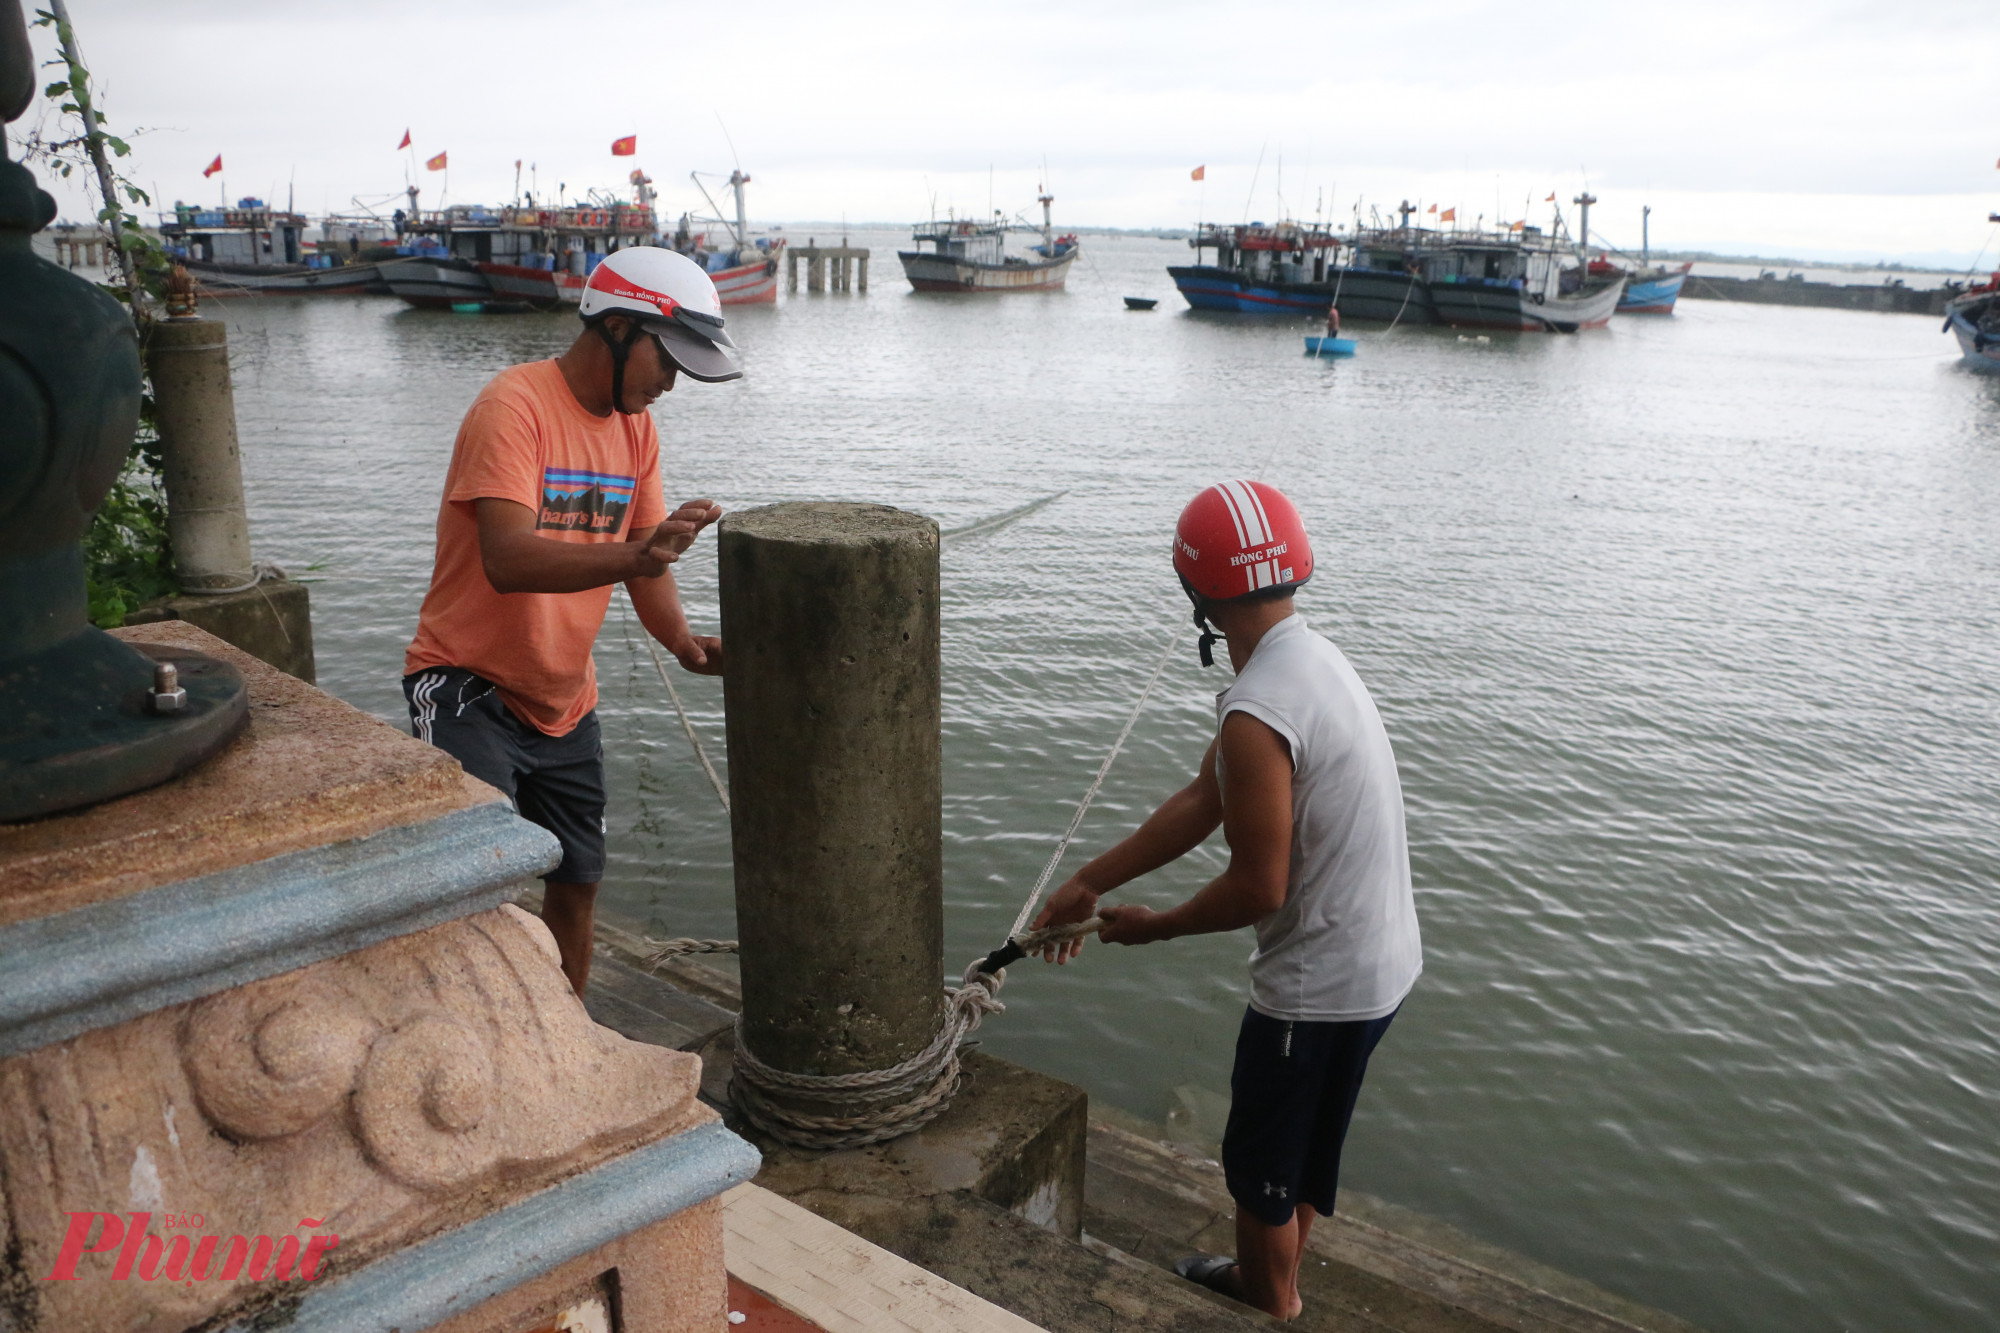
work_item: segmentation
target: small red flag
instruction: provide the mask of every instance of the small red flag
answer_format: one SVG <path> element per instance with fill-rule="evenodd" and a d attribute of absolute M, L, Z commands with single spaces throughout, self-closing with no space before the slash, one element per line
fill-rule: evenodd
<path fill-rule="evenodd" d="M 618 156 L 630 156 L 636 154 L 636 134 L 617 139 L 612 143 L 611 154 Z"/>
<path fill-rule="evenodd" d="M 204 170 L 202 174 L 206 178 L 222 171 L 223 167 L 222 157 L 219 153 Z"/>
<path fill-rule="evenodd" d="M 1194 168 L 1189 176 L 1192 181 L 1201 181 L 1205 180 L 1205 164 Z"/>
<path fill-rule="evenodd" d="M 1449 222 L 1455 220 L 1455 206 L 1454 208 L 1445 210 L 1438 215 L 1441 222 Z"/>
<path fill-rule="evenodd" d="M 410 132 L 407 128 L 400 142 L 397 146 L 398 150 L 409 148 L 412 142 Z"/>
<path fill-rule="evenodd" d="M 1545 198 L 1545 202 L 1554 202 L 1556 198 L 1556 194 L 1552 192 L 1550 195 Z"/>
<path fill-rule="evenodd" d="M 431 171 L 438 171 L 445 170 L 447 166 L 447 152 L 441 152 L 426 161 L 426 168 Z"/>

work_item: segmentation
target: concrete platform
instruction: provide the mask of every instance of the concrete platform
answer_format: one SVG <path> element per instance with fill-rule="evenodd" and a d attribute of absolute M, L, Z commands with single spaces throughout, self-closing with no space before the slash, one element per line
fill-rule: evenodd
<path fill-rule="evenodd" d="M 187 595 L 163 600 L 134 610 L 126 619 L 127 626 L 176 620 L 184 621 L 309 684 L 317 682 L 308 585 L 284 579 L 273 579 L 241 592 L 207 596 Z"/>
<path fill-rule="evenodd" d="M 918 1143 L 808 1159 L 769 1146 L 758 1184 L 1040 1327 L 1067 1330 L 1208 1332 L 1280 1326 L 1260 1313 L 1197 1288 L 1170 1273 L 1173 1260 L 1199 1250 L 1227 1253 L 1233 1248 L 1233 1211 L 1218 1164 L 1101 1118 L 1087 1120 L 1081 1237 L 1064 1225 L 1041 1226 L 1002 1182 L 1000 1135 L 984 1140 L 986 1157 L 973 1152 L 948 1171 Z M 1302 1290 L 1307 1307 L 1293 1328 L 1343 1333 L 1700 1333 L 1691 1325 L 1377 1199 L 1343 1190 L 1340 1213 L 1315 1229 Z M 727 970 L 689 958 L 675 959 L 656 975 L 642 968 L 645 941 L 613 924 L 601 924 L 588 1007 L 596 1020 L 633 1038 L 705 1052 L 704 1097 L 726 1102 L 726 1055 L 737 985 Z M 1063 1108 L 1038 1102 L 1056 1082 L 976 1051 L 967 1060 L 971 1096 L 936 1125 L 961 1135 L 984 1116 L 1004 1124 L 1008 1116 L 990 1105 L 1021 1096 L 1027 1121 Z"/>

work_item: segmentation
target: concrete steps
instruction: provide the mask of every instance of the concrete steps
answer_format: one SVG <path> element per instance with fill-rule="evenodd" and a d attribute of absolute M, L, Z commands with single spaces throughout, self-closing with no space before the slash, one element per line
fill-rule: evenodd
<path fill-rule="evenodd" d="M 1433 1222 L 1427 1224 L 1439 1246 L 1363 1218 L 1386 1220 L 1401 1211 L 1342 1190 L 1341 1211 L 1316 1225 L 1299 1285 L 1306 1309 L 1292 1327 L 1308 1330 L 1346 1330 L 1359 1324 L 1418 1333 L 1700 1333 L 1691 1325 L 1492 1247 L 1480 1246 Z M 1169 1272 L 1175 1259 L 1193 1252 L 1233 1253 L 1233 1206 L 1217 1163 L 1095 1119 L 1088 1134 L 1084 1226 L 1091 1239 Z M 1347 1211 L 1357 1201 L 1361 1215 Z"/>
<path fill-rule="evenodd" d="M 1224 1333 L 1280 1327 L 1278 1321 L 1173 1276 L 1171 1263 L 1194 1251 L 1233 1253 L 1233 1209 L 1218 1164 L 1098 1118 L 1086 1126 L 1081 1243 L 1028 1218 L 990 1165 L 967 1164 L 958 1187 L 929 1187 L 893 1200 L 889 1195 L 940 1164 L 898 1160 L 898 1150 L 836 1155 L 848 1160 L 836 1173 L 826 1161 L 771 1148 L 758 1181 L 860 1237 L 1040 1327 L 1072 1333 Z M 1301 1285 L 1306 1311 L 1289 1326 L 1315 1333 L 1700 1333 L 1694 1326 L 1454 1232 L 1443 1224 L 1343 1190 L 1340 1214 L 1315 1228 Z M 587 1007 L 593 1018 L 635 1040 L 702 1052 L 710 1067 L 703 1096 L 725 1110 L 730 1033 L 740 994 L 729 972 L 685 958 L 652 973 L 642 968 L 644 941 L 602 923 Z M 968 1057 L 967 1115 L 984 1096 L 1026 1104 L 1067 1086 L 976 1053 Z M 954 1131 L 967 1143 L 993 1136 L 976 1127 Z"/>

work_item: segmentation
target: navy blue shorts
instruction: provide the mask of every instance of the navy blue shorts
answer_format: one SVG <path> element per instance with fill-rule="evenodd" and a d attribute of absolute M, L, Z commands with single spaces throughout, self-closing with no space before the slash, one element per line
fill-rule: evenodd
<path fill-rule="evenodd" d="M 1285 1021 L 1246 1008 L 1239 1036 L 1231 1082 L 1232 1101 L 1222 1147 L 1222 1161 L 1230 1194 L 1241 1208 L 1273 1228 L 1290 1223 L 1299 1204 L 1311 1204 L 1322 1217 L 1333 1214 L 1342 1147 L 1371 1055 L 1395 1014 L 1372 1020 L 1339 1022 Z"/>
<path fill-rule="evenodd" d="M 553 738 L 519 720 L 500 698 L 495 684 L 464 669 L 437 666 L 403 677 L 404 691 L 411 711 L 413 735 L 454 756 L 468 773 L 506 793 L 521 816 L 549 830 L 561 843 L 564 859 L 544 880 L 559 883 L 596 884 L 605 869 L 605 782 L 600 730 L 594 709 L 567 735 Z"/>

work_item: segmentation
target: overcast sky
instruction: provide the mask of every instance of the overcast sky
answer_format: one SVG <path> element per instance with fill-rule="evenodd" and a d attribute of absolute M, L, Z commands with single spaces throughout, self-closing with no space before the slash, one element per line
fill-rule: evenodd
<path fill-rule="evenodd" d="M 989 197 L 1009 212 L 1029 210 L 1045 159 L 1059 224 L 1139 227 L 1389 206 L 1404 197 L 1512 219 L 1588 186 L 1602 201 L 1593 218 L 1615 244 L 1637 246 L 1640 206 L 1652 204 L 1655 245 L 1815 257 L 1931 259 L 1965 264 L 2000 231 L 1984 219 L 2000 207 L 2000 117 L 1993 99 L 2000 5 L 1988 0 L 1847 4 L 1787 0 L 1572 6 L 1456 2 L 1192 4 L 1074 0 L 1062 5 L 713 4 L 459 0 L 263 0 L 252 7 L 160 0 L 69 0 L 114 130 L 140 129 L 131 175 L 168 202 L 257 194 L 318 212 L 395 195 L 411 164 L 394 146 L 409 128 L 419 159 L 447 150 L 449 173 L 414 172 L 426 204 L 508 199 L 519 157 L 546 191 L 620 187 L 635 162 L 656 178 L 669 214 L 698 203 L 688 171 L 727 172 L 737 156 L 752 175 L 753 221 L 910 220 L 948 208 L 983 211 Z M 637 134 L 637 158 L 610 157 L 612 139 Z M 218 152 L 226 164 L 219 182 L 199 174 Z"/>

